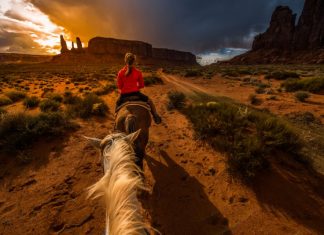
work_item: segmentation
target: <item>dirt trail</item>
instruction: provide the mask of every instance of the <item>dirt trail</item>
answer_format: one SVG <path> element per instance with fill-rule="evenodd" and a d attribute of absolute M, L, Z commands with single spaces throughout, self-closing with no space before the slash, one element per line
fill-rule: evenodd
<path fill-rule="evenodd" d="M 301 164 L 279 160 L 275 162 L 276 168 L 264 173 L 253 186 L 249 187 L 233 181 L 228 175 L 225 169 L 225 157 L 220 153 L 214 151 L 195 139 L 191 125 L 183 115 L 176 111 L 167 111 L 167 91 L 177 88 L 192 92 L 210 93 L 209 89 L 184 81 L 173 76 L 163 74 L 166 84 L 145 88 L 144 92 L 154 100 L 163 119 L 163 125 L 153 125 L 150 131 L 150 139 L 144 164 L 145 176 L 150 189 L 149 195 L 144 199 L 142 204 L 146 214 L 146 218 L 151 221 L 153 226 L 166 235 L 200 235 L 235 234 L 324 234 L 324 204 L 322 182 L 321 176 L 313 177 Z M 0 234 L 7 235 L 34 234 L 102 234 L 104 226 L 104 210 L 99 201 L 87 201 L 86 196 L 86 188 L 98 180 L 102 175 L 102 168 L 97 152 L 80 136 L 104 137 L 113 127 L 113 115 L 109 114 L 109 118 L 82 122 L 79 130 L 58 141 L 44 141 L 36 144 L 32 154 L 39 159 L 28 166 L 17 166 L 7 162 L 1 162 L 0 191 Z M 109 95 L 104 97 L 112 111 L 116 95 Z"/>
<path fill-rule="evenodd" d="M 171 84 L 176 88 L 185 93 L 187 93 L 192 94 L 193 92 L 202 93 L 209 95 L 213 95 L 214 93 L 206 88 L 203 87 L 181 79 L 178 77 L 173 75 L 162 73 L 160 73 L 162 78 L 167 82 Z"/>

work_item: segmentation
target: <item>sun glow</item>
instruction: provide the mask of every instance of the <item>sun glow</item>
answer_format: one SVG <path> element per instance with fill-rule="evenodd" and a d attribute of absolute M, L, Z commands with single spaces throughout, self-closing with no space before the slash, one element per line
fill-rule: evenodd
<path fill-rule="evenodd" d="M 49 17 L 42 12 L 31 3 L 27 2 L 23 0 L 10 0 L 5 2 L 1 0 L 0 7 L 0 14 L 1 30 L 7 33 L 12 35 L 19 34 L 23 34 L 29 37 L 28 39 L 32 40 L 34 45 L 30 45 L 29 51 L 33 51 L 37 52 L 37 50 L 42 54 L 55 54 L 59 53 L 60 49 L 60 42 L 59 35 L 64 34 L 68 42 L 70 38 L 70 34 L 62 27 L 55 24 L 49 19 Z M 11 48 L 10 51 L 7 47 L 7 52 L 18 52 L 19 48 Z M 39 47 L 36 50 L 35 47 Z"/>

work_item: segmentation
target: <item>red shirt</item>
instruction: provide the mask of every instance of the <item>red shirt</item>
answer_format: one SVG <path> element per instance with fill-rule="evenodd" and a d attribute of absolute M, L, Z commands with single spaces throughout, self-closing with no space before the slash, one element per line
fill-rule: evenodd
<path fill-rule="evenodd" d="M 144 88 L 144 82 L 142 74 L 143 73 L 134 67 L 132 67 L 132 70 L 130 74 L 126 77 L 125 74 L 127 70 L 127 68 L 126 66 L 120 70 L 118 74 L 117 81 L 117 85 L 120 92 L 122 94 L 130 93 L 139 91 L 142 88 Z"/>

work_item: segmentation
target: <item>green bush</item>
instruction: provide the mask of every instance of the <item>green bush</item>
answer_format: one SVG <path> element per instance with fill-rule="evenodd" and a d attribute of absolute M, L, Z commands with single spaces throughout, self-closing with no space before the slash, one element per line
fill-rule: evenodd
<path fill-rule="evenodd" d="M 144 77 L 144 82 L 145 86 L 149 86 L 159 84 L 163 84 L 163 80 L 159 77 L 155 75 L 156 76 L 152 76 Z"/>
<path fill-rule="evenodd" d="M 284 80 L 291 78 L 297 79 L 301 76 L 298 73 L 289 71 L 275 71 L 270 73 L 265 76 L 265 79 L 269 79 Z"/>
<path fill-rule="evenodd" d="M 301 145 L 298 137 L 287 124 L 279 119 L 268 114 L 258 111 L 253 111 L 249 110 L 245 107 L 229 103 L 211 102 L 205 103 L 190 104 L 184 111 L 192 123 L 197 137 L 202 140 L 207 142 L 211 146 L 216 149 L 223 151 L 227 153 L 228 159 L 227 163 L 229 172 L 244 178 L 251 178 L 257 175 L 257 173 L 268 165 L 267 157 L 273 152 L 280 151 L 292 154 L 298 154 Z"/>
<path fill-rule="evenodd" d="M 168 93 L 169 102 L 168 103 L 168 108 L 169 110 L 174 109 L 180 109 L 184 107 L 185 106 L 185 102 L 186 98 L 184 94 L 181 92 L 176 91 L 172 91 Z"/>
<path fill-rule="evenodd" d="M 10 91 L 4 94 L 6 95 L 6 96 L 10 98 L 13 102 L 16 102 L 25 98 L 26 97 L 26 93 L 19 91 Z"/>
<path fill-rule="evenodd" d="M 3 106 L 8 105 L 13 103 L 13 101 L 9 98 L 5 96 L 1 96 L 3 97 L 0 97 L 0 106 Z"/>
<path fill-rule="evenodd" d="M 40 101 L 38 97 L 34 96 L 30 96 L 32 97 L 26 97 L 23 102 L 24 106 L 27 108 L 32 108 L 37 107 Z"/>
<path fill-rule="evenodd" d="M 70 121 L 64 114 L 59 112 L 53 113 L 42 113 L 38 115 L 34 116 L 28 115 L 24 113 L 12 114 L 5 114 L 0 117 L 0 136 L 3 136 L 0 140 L 0 149 L 3 151 L 18 151 L 23 149 L 29 146 L 35 141 L 41 137 L 48 137 L 61 135 L 67 131 L 72 129 L 76 127 L 76 125 L 70 122 Z"/>
<path fill-rule="evenodd" d="M 109 111 L 108 107 L 102 99 L 95 94 L 91 93 L 87 95 L 82 99 L 81 99 L 76 103 L 68 106 L 68 113 L 73 116 L 76 117 L 84 118 L 84 119 L 88 118 L 93 115 L 100 116 L 105 116 L 108 111 Z"/>
<path fill-rule="evenodd" d="M 320 93 L 324 91 L 324 77 L 317 77 L 313 78 L 307 78 L 299 80 L 294 80 L 290 79 L 282 83 L 281 86 L 285 88 L 286 91 L 291 92 L 299 90 L 308 91 L 314 93 Z"/>
<path fill-rule="evenodd" d="M 305 100 L 309 98 L 310 96 L 311 95 L 307 92 L 300 91 L 295 93 L 295 97 L 298 101 L 305 102 Z"/>
<path fill-rule="evenodd" d="M 58 111 L 60 107 L 60 103 L 54 100 L 50 99 L 45 99 L 40 102 L 39 106 L 42 112 L 54 112 Z"/>

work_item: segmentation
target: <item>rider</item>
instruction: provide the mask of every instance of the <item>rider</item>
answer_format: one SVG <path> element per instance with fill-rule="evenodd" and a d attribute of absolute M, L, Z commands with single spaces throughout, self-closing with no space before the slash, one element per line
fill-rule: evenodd
<path fill-rule="evenodd" d="M 116 108 L 122 104 L 127 101 L 127 98 L 132 96 L 138 97 L 139 100 L 148 103 L 151 109 L 151 113 L 156 124 L 160 124 L 162 120 L 161 119 L 156 110 L 155 106 L 152 101 L 149 97 L 140 92 L 140 89 L 144 88 L 144 82 L 142 72 L 136 68 L 135 68 L 134 64 L 136 60 L 136 56 L 131 53 L 126 53 L 125 58 L 125 66 L 119 71 L 117 79 L 117 85 L 120 92 L 120 95 L 116 103 Z"/>

